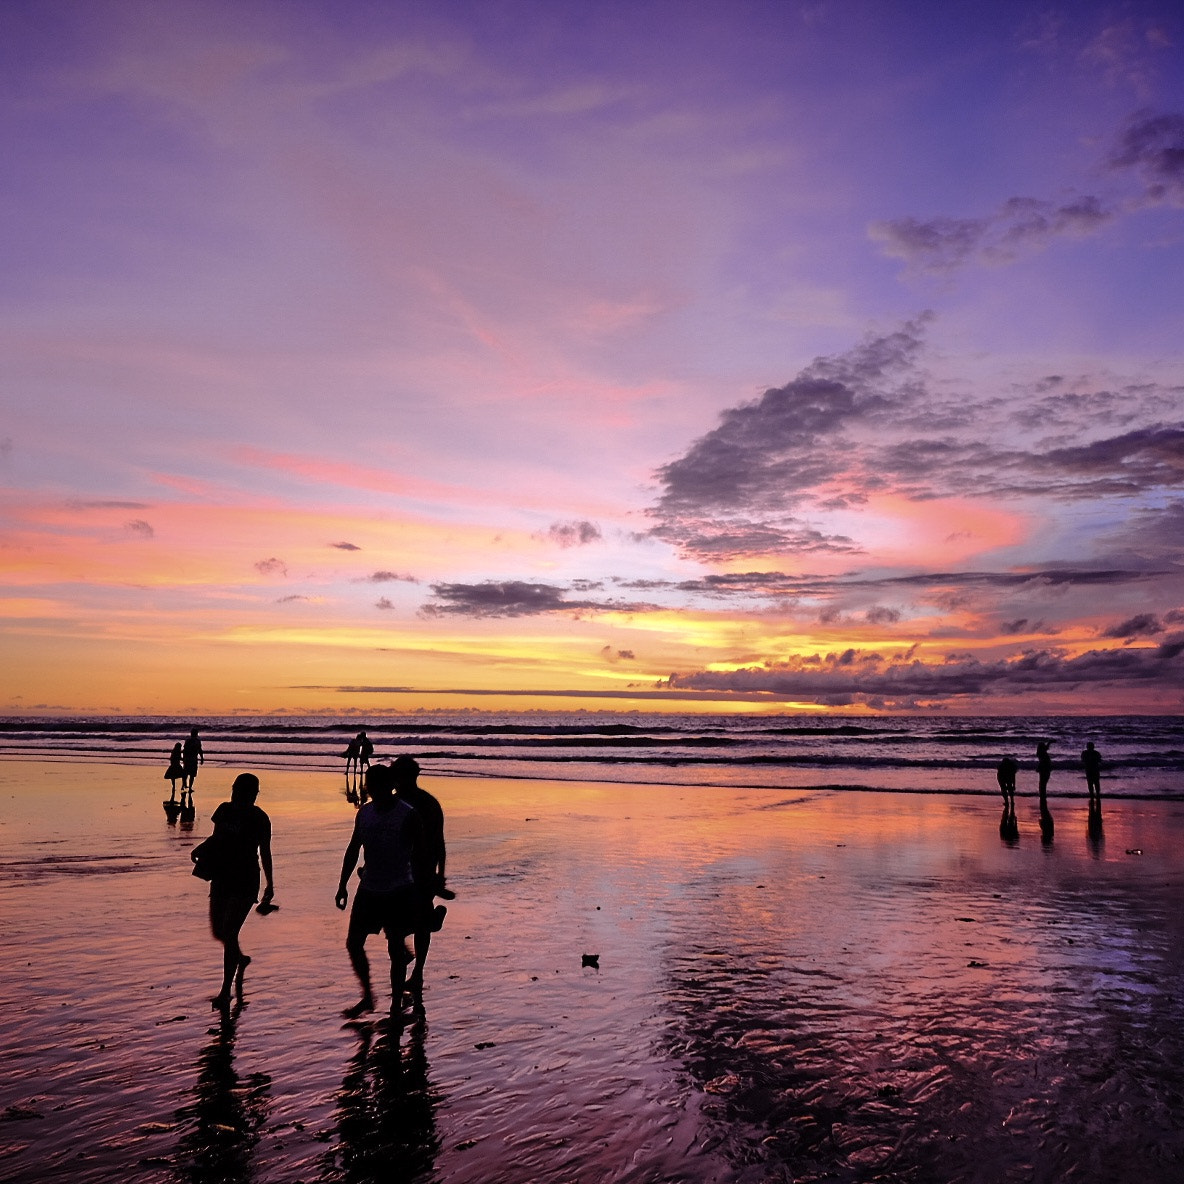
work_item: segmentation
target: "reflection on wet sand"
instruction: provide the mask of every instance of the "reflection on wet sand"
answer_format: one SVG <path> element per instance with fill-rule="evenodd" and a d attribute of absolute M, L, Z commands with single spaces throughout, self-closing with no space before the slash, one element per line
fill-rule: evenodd
<path fill-rule="evenodd" d="M 253 1154 L 269 1114 L 271 1077 L 259 1072 L 241 1078 L 234 1064 L 234 1047 L 241 1004 L 220 1010 L 217 1026 L 209 1030 L 210 1040 L 198 1058 L 198 1075 L 192 1103 L 176 1111 L 182 1129 L 176 1160 L 181 1178 L 194 1184 L 224 1184 L 231 1181 L 249 1181 L 254 1178 Z"/>
<path fill-rule="evenodd" d="M 901 939 L 939 932 L 941 922 L 928 906 L 869 908 L 857 926 L 861 944 L 797 944 L 791 934 L 748 935 L 736 948 L 697 944 L 667 951 L 667 999 L 675 1019 L 666 1049 L 679 1057 L 706 1100 L 701 1112 L 719 1148 L 748 1179 L 941 1181 L 1030 1180 L 1177 1180 L 1184 1160 L 1184 1137 L 1175 1111 L 1184 1086 L 1184 1069 L 1177 1059 L 1184 1004 L 1151 985 L 1177 972 L 1182 951 L 1171 942 L 1152 951 L 1166 918 L 1134 897 L 1089 914 L 1080 886 L 1060 900 L 1026 900 L 1002 918 L 992 917 L 984 896 L 957 918 L 968 938 L 962 968 Z M 1071 914 L 1077 915 L 1070 940 L 1057 927 Z"/>
<path fill-rule="evenodd" d="M 427 1024 L 420 1012 L 407 1030 L 404 1043 L 401 1025 L 394 1021 L 356 1024 L 358 1046 L 346 1069 L 336 1101 L 337 1147 L 326 1156 L 324 1181 L 361 1184 L 430 1178 L 441 1146 L 435 1120 L 438 1098 L 428 1078 L 429 1068 L 425 1050 Z"/>

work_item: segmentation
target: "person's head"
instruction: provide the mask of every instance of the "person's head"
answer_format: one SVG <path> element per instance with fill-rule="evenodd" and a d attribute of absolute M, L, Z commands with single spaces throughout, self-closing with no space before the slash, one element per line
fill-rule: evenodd
<path fill-rule="evenodd" d="M 1087 750 L 1094 750 L 1094 742 L 1090 741 L 1086 745 Z"/>
<path fill-rule="evenodd" d="M 377 801 L 386 801 L 393 795 L 394 787 L 391 766 L 376 764 L 369 767 L 366 773 L 366 788 L 370 797 Z"/>
<path fill-rule="evenodd" d="M 231 801 L 236 803 L 253 804 L 259 793 L 260 784 L 257 776 L 250 773 L 242 773 L 237 776 L 232 786 Z"/>
<path fill-rule="evenodd" d="M 194 727 L 191 730 L 190 735 L 193 737 L 197 737 L 199 733 L 198 728 Z"/>
<path fill-rule="evenodd" d="M 1038 753 L 1043 753 L 1048 751 L 1049 746 L 1047 742 L 1039 742 L 1037 745 L 1037 749 Z"/>
<path fill-rule="evenodd" d="M 416 761 L 409 754 L 397 757 L 390 767 L 392 778 L 396 791 L 403 788 L 416 786 L 420 767 Z"/>

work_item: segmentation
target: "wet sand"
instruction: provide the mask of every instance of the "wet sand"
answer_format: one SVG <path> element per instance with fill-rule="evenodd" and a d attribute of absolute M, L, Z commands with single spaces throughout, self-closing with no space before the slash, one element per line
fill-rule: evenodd
<path fill-rule="evenodd" d="M 666 1181 L 1178 1181 L 1184 1172 L 1184 894 L 1184 808 L 1175 803 L 1107 802 L 1102 842 L 1088 840 L 1084 801 L 1054 802 L 1055 842 L 1042 845 L 1035 802 L 1020 799 L 1018 844 L 1000 840 L 997 803 L 988 798 L 423 779 L 448 811 L 450 882 L 458 893 L 428 964 L 425 1014 L 398 1033 L 379 1021 L 347 1025 L 338 1013 L 357 997 L 332 896 L 354 812 L 329 774 L 265 773 L 260 803 L 274 818 L 278 913 L 249 919 L 242 940 L 252 956 L 244 1007 L 222 1020 L 207 1002 L 219 983 L 219 952 L 206 930 L 205 885 L 189 875 L 188 848 L 204 834 L 233 774 L 206 766 L 197 784 L 198 825 L 190 833 L 165 824 L 160 780 L 135 767 L 8 764 L 0 768 L 0 1179 L 7 1181 Z"/>

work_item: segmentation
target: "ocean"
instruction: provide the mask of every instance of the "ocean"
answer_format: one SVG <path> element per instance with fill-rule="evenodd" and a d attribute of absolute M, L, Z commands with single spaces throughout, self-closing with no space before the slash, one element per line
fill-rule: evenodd
<path fill-rule="evenodd" d="M 1019 795 L 1036 793 L 1035 746 L 1039 740 L 1049 741 L 1055 765 L 1049 792 L 1055 797 L 1085 796 L 1079 753 L 1092 740 L 1104 756 L 1103 793 L 1117 797 L 1171 799 L 1184 797 L 1184 716 L 1088 716 L 1002 717 L 807 715 L 723 715 L 585 712 L 424 712 L 398 714 L 290 715 L 63 717 L 12 716 L 0 719 L 0 759 L 143 764 L 167 767 L 169 750 L 195 726 L 201 730 L 208 774 L 213 768 L 271 770 L 344 771 L 344 751 L 350 739 L 363 728 L 375 745 L 375 762 L 411 753 L 429 775 L 763 788 L 822 788 L 917 793 L 997 794 L 994 767 L 1005 753 L 1020 761 Z"/>

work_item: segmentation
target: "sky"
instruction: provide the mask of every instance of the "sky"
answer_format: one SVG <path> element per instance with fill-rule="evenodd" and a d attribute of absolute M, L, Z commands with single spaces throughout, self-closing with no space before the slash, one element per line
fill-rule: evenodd
<path fill-rule="evenodd" d="M 485 709 L 1019 713 L 1184 712 L 1184 13 L 1176 3 L 999 4 L 750 0 L 615 3 L 91 0 L 87 4 L 7 1 L 0 9 L 0 709 L 8 714 Z"/>

